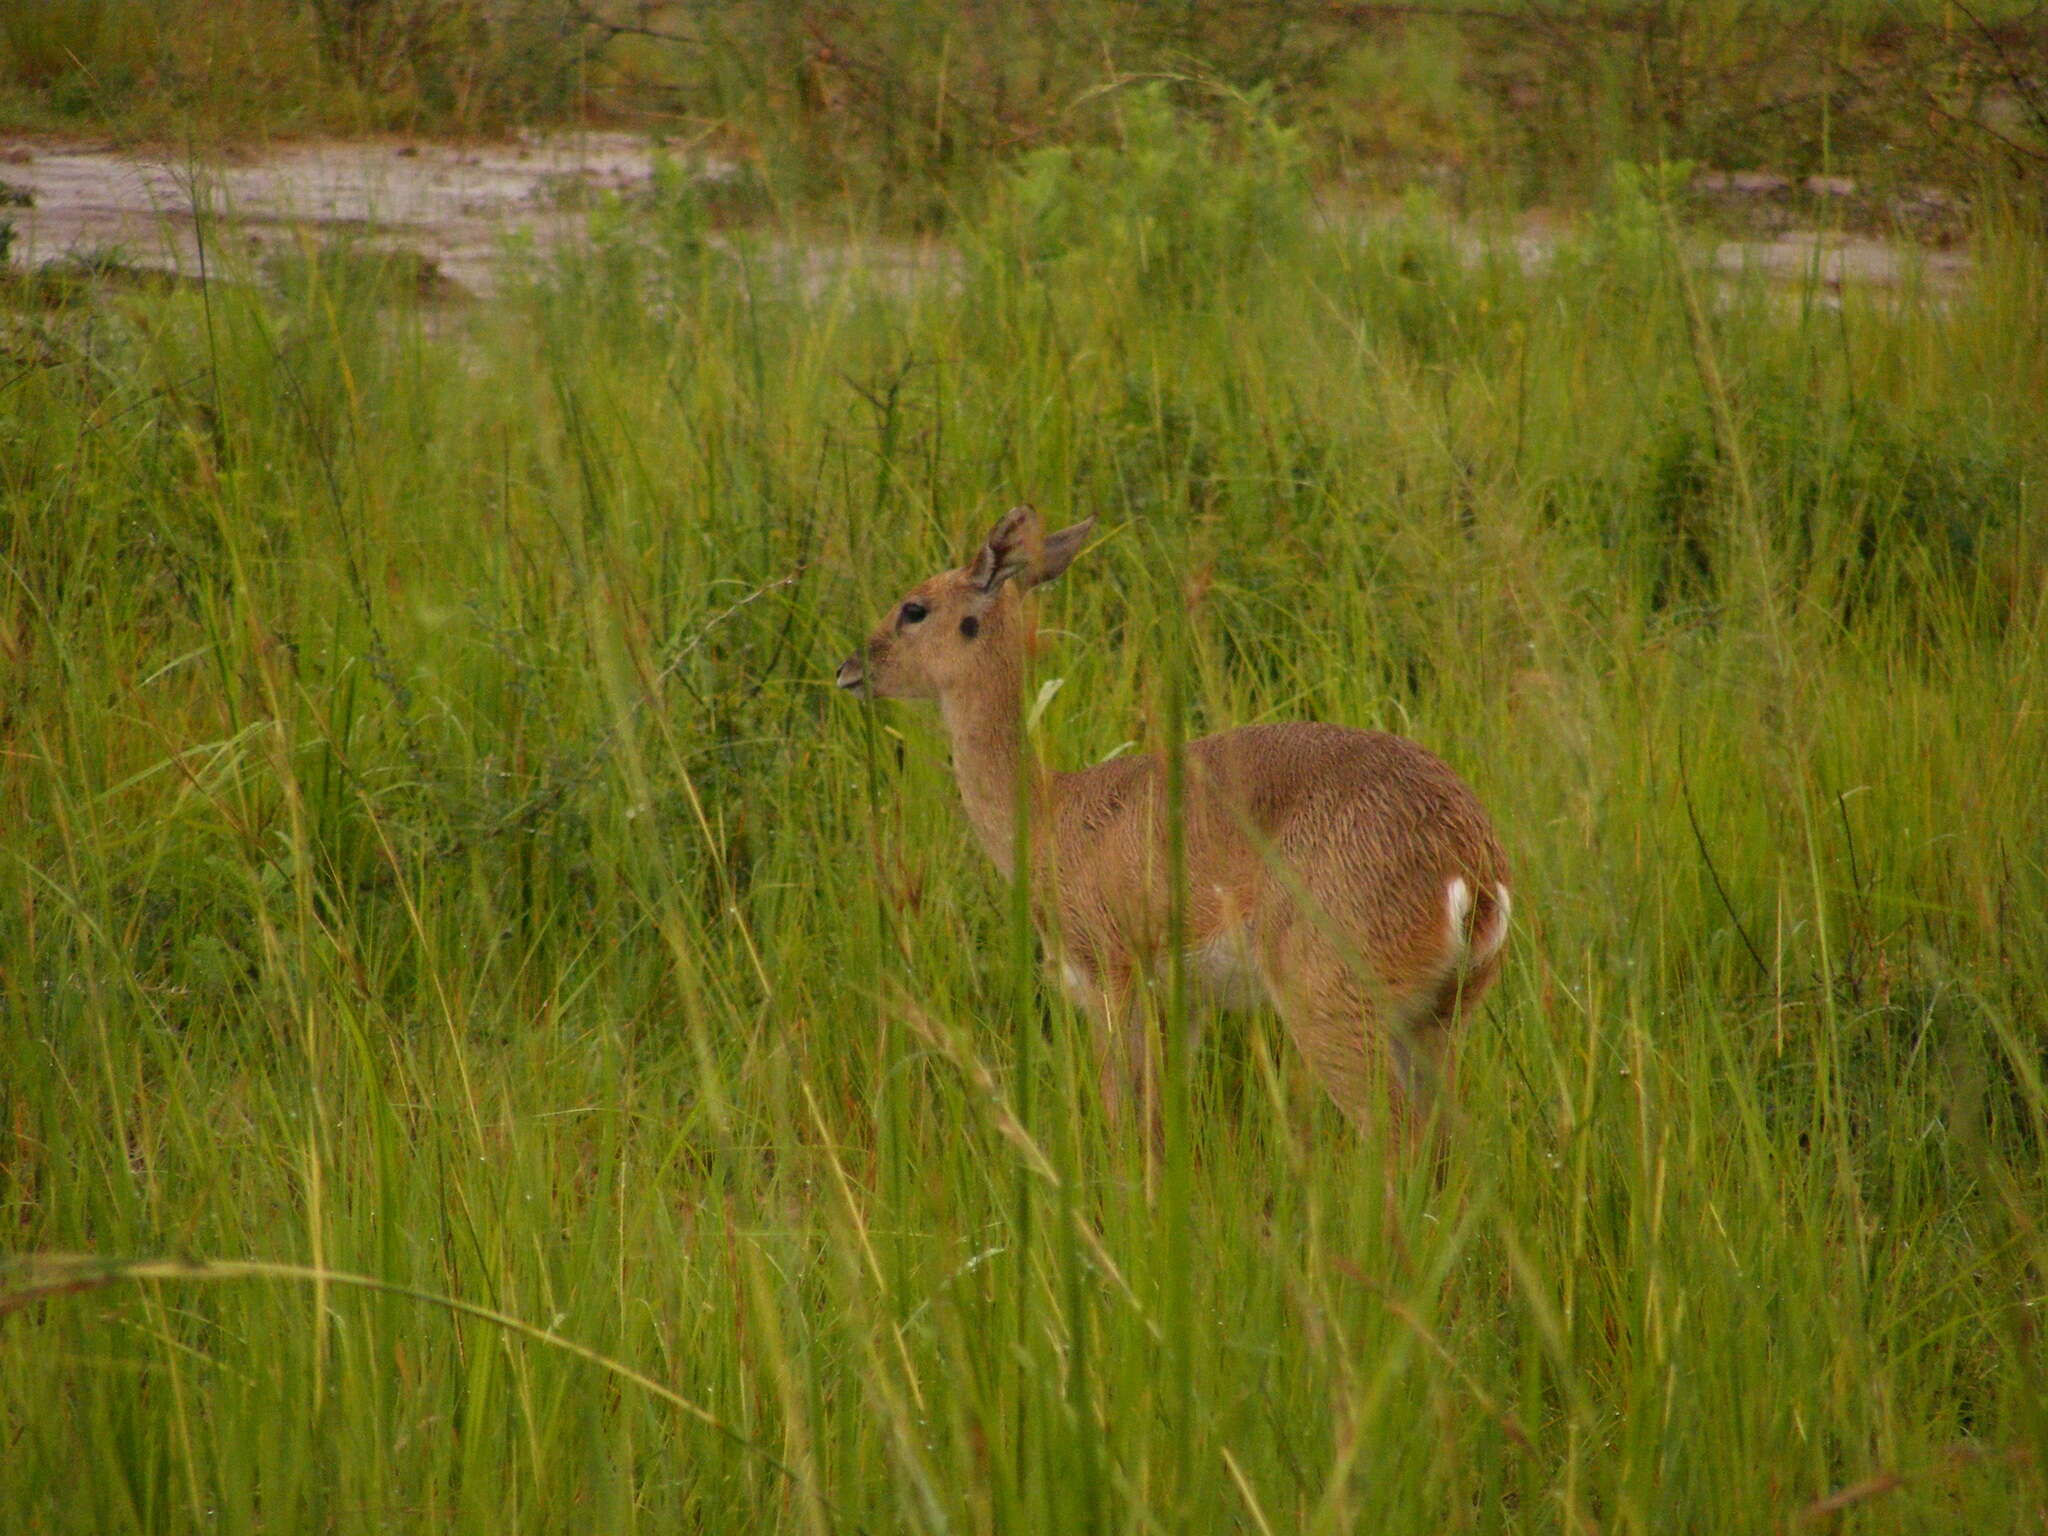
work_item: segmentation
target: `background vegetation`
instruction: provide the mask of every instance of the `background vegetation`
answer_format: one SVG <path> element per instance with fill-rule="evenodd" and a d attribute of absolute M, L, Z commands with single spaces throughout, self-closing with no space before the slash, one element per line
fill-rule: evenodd
<path fill-rule="evenodd" d="M 1098 136 L 1013 151 L 955 211 L 951 257 L 921 278 L 760 227 L 721 235 L 687 177 L 595 212 L 588 251 L 527 266 L 499 304 L 429 308 L 409 269 L 342 245 L 199 289 L 11 288 L 0 346 L 0 1519 L 4 1530 L 2021 1530 L 2048 1511 L 2048 1411 L 2040 1338 L 2048 911 L 2048 522 L 2042 515 L 2048 276 L 2029 214 L 1980 195 L 1966 281 L 1875 292 L 1706 280 L 1662 198 L 1675 176 L 1622 163 L 1589 184 L 1590 217 L 1544 261 L 1459 233 L 1427 191 L 1366 232 L 1318 202 L 1313 131 L 1269 98 L 1215 83 L 1112 91 Z M 1067 765 L 1222 724 L 1309 715 L 1408 731 L 1448 756 L 1492 806 L 1519 869 L 1512 966 L 1473 1030 L 1443 1185 L 1348 1135 L 1262 1018 L 1176 1057 L 1162 1153 L 1111 1136 L 1088 1092 L 1079 1022 L 1039 984 L 1028 932 L 957 824 L 942 742 L 912 713 L 836 697 L 831 667 L 903 584 L 967 553 L 992 515 L 1023 496 L 1104 532 L 1047 602 L 1041 750 Z"/>
<path fill-rule="evenodd" d="M 997 168 L 1034 149 L 1114 140 L 1119 130 L 1100 92 L 1137 76 L 1207 81 L 1258 94 L 1323 175 L 1383 188 L 1421 177 L 1477 202 L 1584 201 L 1597 194 L 1614 159 L 1854 178 L 1865 216 L 1897 215 L 1894 194 L 1930 183 L 1967 193 L 1986 175 L 2013 182 L 2048 172 L 2048 12 L 2039 0 L 1503 0 L 1498 5 L 1334 3 L 1329 0 L 903 0 L 867 5 L 784 0 L 14 0 L 0 17 L 0 123 L 182 141 L 333 131 L 488 133 L 535 122 L 631 122 L 757 157 L 791 195 L 844 199 L 897 221 L 939 224 Z M 1931 222 L 1922 200 L 1908 222 Z"/>

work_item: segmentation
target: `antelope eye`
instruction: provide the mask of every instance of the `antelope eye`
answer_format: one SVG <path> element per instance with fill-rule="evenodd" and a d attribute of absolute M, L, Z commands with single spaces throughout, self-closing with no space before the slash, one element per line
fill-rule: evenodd
<path fill-rule="evenodd" d="M 900 618 L 903 623 L 912 624 L 920 622 L 927 617 L 928 611 L 923 604 L 913 601 L 903 603 L 900 612 Z"/>

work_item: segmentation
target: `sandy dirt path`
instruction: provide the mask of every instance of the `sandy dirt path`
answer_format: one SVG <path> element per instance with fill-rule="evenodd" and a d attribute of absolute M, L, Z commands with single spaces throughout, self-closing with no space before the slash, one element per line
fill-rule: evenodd
<path fill-rule="evenodd" d="M 201 271 L 198 208 L 211 211 L 208 239 L 231 258 L 311 238 L 349 236 L 378 248 L 415 253 L 443 296 L 490 294 L 504 242 L 518 233 L 543 252 L 583 238 L 590 201 L 603 193 L 631 194 L 650 184 L 659 151 L 648 139 L 623 132 L 532 134 L 506 143 L 458 145 L 388 141 L 323 141 L 279 146 L 200 163 L 169 153 L 44 140 L 0 138 L 0 216 L 15 225 L 12 261 L 29 266 L 85 258 L 197 277 Z M 1845 233 L 1793 228 L 1755 239 L 1723 239 L 1701 253 L 1709 269 L 1728 277 L 1752 271 L 1788 285 L 1897 287 L 1918 279 L 1938 289 L 1953 287 L 1970 267 L 1965 254 Z M 816 247 L 790 252 L 813 280 L 849 261 L 880 261 L 908 281 L 952 266 L 942 249 L 878 245 L 864 250 Z M 1546 261 L 1569 226 L 1537 213 L 1525 219 L 1511 246 L 1529 266 Z M 1763 177 L 1760 191 L 1721 177 L 1714 194 L 1771 196 L 1785 188 L 1785 178 Z M 1368 233 L 1377 219 L 1365 210 L 1360 227 Z"/>
<path fill-rule="evenodd" d="M 442 280 L 470 293 L 489 293 L 504 240 L 522 230 L 543 250 L 582 237 L 591 197 L 606 192 L 630 193 L 649 184 L 657 152 L 645 138 L 622 134 L 539 135 L 504 144 L 458 145 L 346 141 L 299 143 L 199 163 L 159 151 L 128 151 L 83 144 L 0 138 L 0 181 L 32 201 L 0 208 L 16 227 L 12 260 L 29 266 L 88 257 L 196 277 L 201 272 L 200 209 L 213 214 L 207 238 L 260 249 L 294 241 L 302 231 L 318 236 L 350 235 L 380 248 L 409 250 L 432 264 Z"/>

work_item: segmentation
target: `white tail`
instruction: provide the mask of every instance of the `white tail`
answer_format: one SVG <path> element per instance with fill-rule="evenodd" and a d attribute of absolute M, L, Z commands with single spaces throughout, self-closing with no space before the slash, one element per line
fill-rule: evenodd
<path fill-rule="evenodd" d="M 1319 723 L 1248 726 L 1187 743 L 1181 813 L 1189 974 L 1223 1007 L 1270 999 L 1317 1078 L 1350 1118 L 1365 1122 L 1379 1092 L 1411 1128 L 1449 1072 L 1455 1025 L 1496 979 L 1510 918 L 1507 860 L 1476 797 L 1441 760 L 1401 737 Z M 1062 573 L 1087 540 L 1092 519 L 1047 536 L 1033 510 L 1020 506 L 999 522 L 971 563 L 914 586 L 837 675 L 840 687 L 874 696 L 936 700 L 947 731 L 966 815 L 985 851 L 1009 878 L 1021 774 L 1027 802 L 1037 917 L 1068 990 L 1096 1016 L 1103 1096 L 1118 1112 L 1133 1092 L 1156 1112 L 1137 994 L 1170 940 L 1165 765 L 1159 756 L 1119 758 L 1077 773 L 1045 773 L 1025 764 L 1020 723 L 1032 629 L 1025 591 Z"/>
<path fill-rule="evenodd" d="M 1511 906 L 1510 892 L 1505 883 L 1496 884 L 1493 893 L 1493 909 L 1487 922 L 1477 929 L 1471 926 L 1473 895 L 1472 887 L 1463 876 L 1453 876 L 1447 885 L 1448 930 L 1459 964 L 1466 966 L 1482 963 L 1494 955 L 1505 941 Z"/>

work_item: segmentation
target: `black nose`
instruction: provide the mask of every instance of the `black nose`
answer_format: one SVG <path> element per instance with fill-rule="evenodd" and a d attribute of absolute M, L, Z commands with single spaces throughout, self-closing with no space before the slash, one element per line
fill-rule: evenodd
<path fill-rule="evenodd" d="M 838 669 L 836 676 L 836 683 L 839 688 L 850 691 L 858 691 L 863 687 L 865 680 L 865 673 L 861 655 L 856 653 L 845 660 Z"/>

